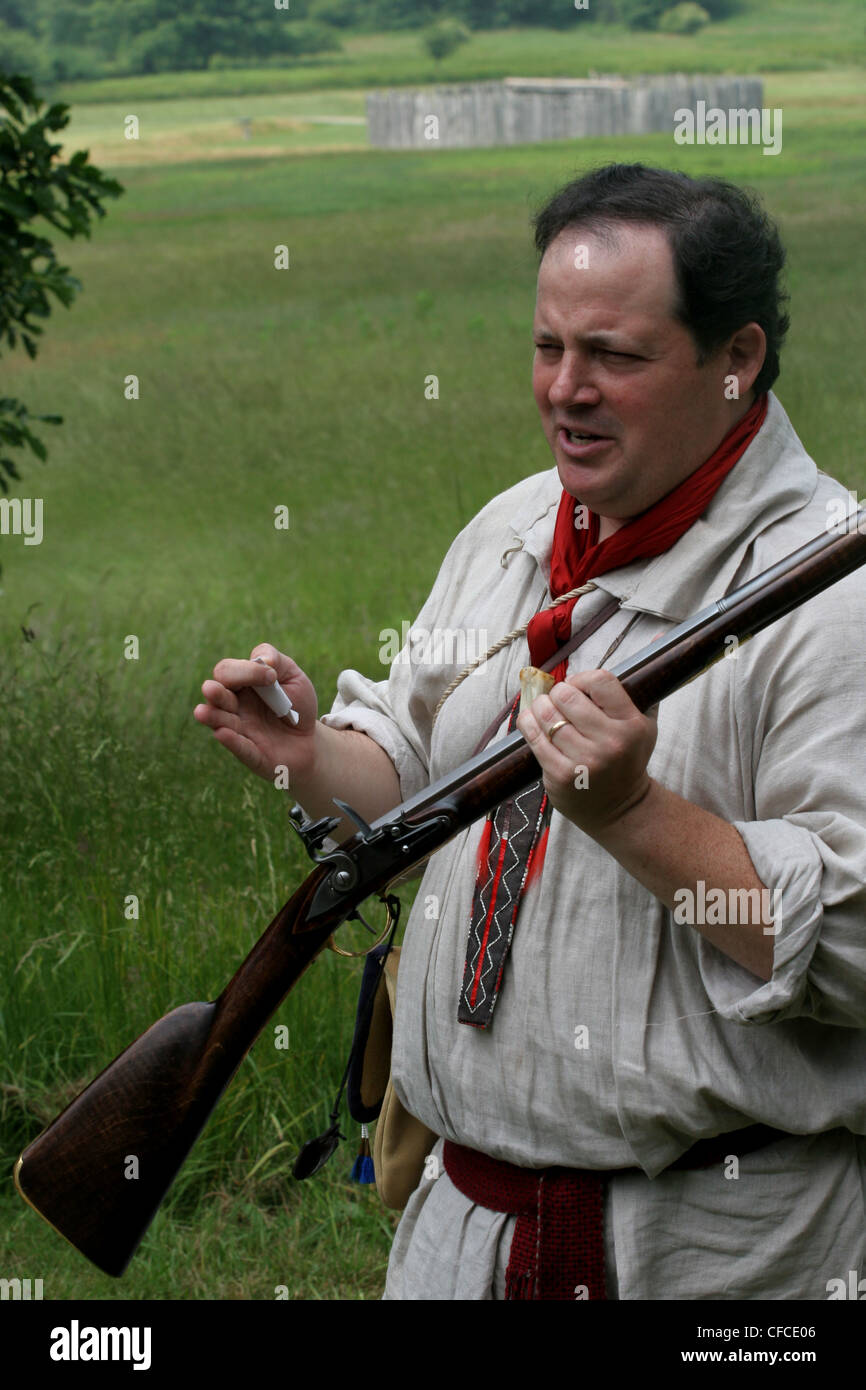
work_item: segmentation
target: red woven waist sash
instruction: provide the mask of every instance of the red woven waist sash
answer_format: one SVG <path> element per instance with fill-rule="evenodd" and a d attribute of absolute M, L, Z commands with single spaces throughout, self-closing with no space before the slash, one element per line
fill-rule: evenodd
<path fill-rule="evenodd" d="M 446 1140 L 443 1155 L 445 1169 L 454 1186 L 475 1204 L 517 1216 L 506 1275 L 506 1299 L 572 1300 L 580 1298 L 607 1299 L 604 1270 L 603 1219 L 603 1185 L 607 1172 L 554 1168 L 540 1170 L 524 1169 Z"/>
<path fill-rule="evenodd" d="M 446 1140 L 443 1149 L 444 1168 L 453 1185 L 475 1205 L 517 1216 L 506 1274 L 506 1300 L 607 1300 L 603 1231 L 605 1182 L 614 1175 L 643 1171 L 636 1167 L 611 1170 L 589 1170 L 565 1168 L 528 1169 L 517 1166 Z M 670 1165 L 670 1169 L 698 1169 L 723 1161 L 733 1148 L 740 1156 L 790 1135 L 765 1125 L 759 1124 L 699 1141 Z"/>

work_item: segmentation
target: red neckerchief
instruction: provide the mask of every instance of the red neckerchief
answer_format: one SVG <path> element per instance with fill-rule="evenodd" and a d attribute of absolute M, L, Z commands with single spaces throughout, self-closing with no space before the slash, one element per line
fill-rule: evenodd
<path fill-rule="evenodd" d="M 638 560 L 654 557 L 668 550 L 706 509 L 719 486 L 743 454 L 765 421 L 768 399 L 766 393 L 758 397 L 743 417 L 731 428 L 709 459 L 662 499 L 599 544 L 599 517 L 590 512 L 590 527 L 575 528 L 575 498 L 563 490 L 555 526 L 549 589 L 552 597 L 569 592 L 591 579 Z M 528 628 L 531 664 L 539 666 L 569 640 L 572 629 L 572 612 L 578 598 L 535 615 Z M 565 678 L 566 662 L 552 672 L 558 682 Z"/>

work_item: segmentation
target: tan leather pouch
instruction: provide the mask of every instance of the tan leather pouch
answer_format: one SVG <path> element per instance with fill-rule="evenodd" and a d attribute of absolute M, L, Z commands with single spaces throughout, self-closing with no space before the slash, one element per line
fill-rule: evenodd
<path fill-rule="evenodd" d="M 369 1036 L 364 1055 L 362 1075 L 362 1096 L 371 1100 L 382 1092 L 382 1082 L 387 1075 L 381 1112 L 377 1121 L 373 1142 L 373 1155 L 377 1190 L 385 1206 L 391 1209 L 402 1210 L 421 1179 L 426 1157 L 439 1137 L 407 1111 L 395 1093 L 390 1075 L 390 1064 L 400 949 L 396 947 L 388 954 L 374 1004 Z"/>

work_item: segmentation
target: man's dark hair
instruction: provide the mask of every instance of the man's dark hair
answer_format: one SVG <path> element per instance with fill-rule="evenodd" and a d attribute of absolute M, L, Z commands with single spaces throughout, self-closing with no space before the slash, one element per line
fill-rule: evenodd
<path fill-rule="evenodd" d="M 596 169 L 562 187 L 534 217 L 535 241 L 540 260 L 554 238 L 566 228 L 577 227 L 614 237 L 617 223 L 653 224 L 663 229 L 671 247 L 679 297 L 674 316 L 690 331 L 697 349 L 697 365 L 702 365 L 737 329 L 754 320 L 764 329 L 767 341 L 765 360 L 752 388 L 757 395 L 771 388 L 780 371 L 779 354 L 790 320 L 783 307 L 788 297 L 779 283 L 786 256 L 776 225 L 764 211 L 757 196 L 717 177 L 694 179 L 683 173 L 635 164 L 610 164 Z"/>

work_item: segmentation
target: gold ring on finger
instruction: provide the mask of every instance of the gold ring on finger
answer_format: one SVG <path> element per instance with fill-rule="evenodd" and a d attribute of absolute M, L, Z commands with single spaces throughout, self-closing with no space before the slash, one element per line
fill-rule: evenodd
<path fill-rule="evenodd" d="M 550 741 L 553 742 L 553 737 L 556 731 L 565 726 L 569 722 L 565 719 L 561 719 L 553 724 L 547 731 L 547 735 Z"/>

